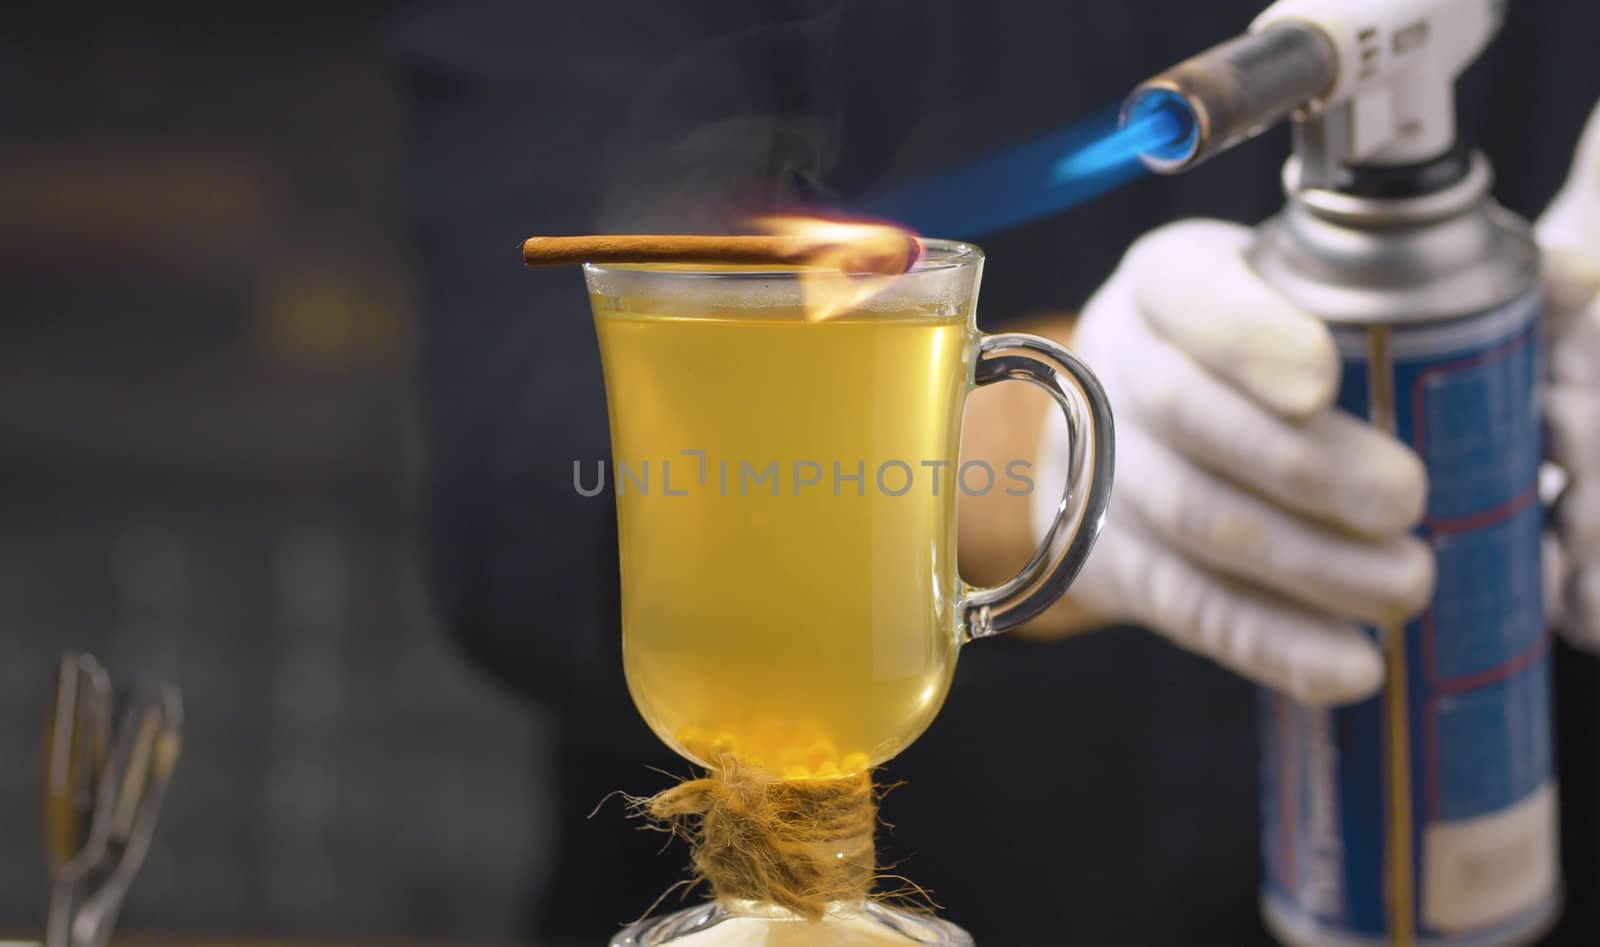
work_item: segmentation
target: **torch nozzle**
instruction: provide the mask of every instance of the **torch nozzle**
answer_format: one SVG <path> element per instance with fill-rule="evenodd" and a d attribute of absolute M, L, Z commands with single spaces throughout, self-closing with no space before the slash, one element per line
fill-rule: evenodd
<path fill-rule="evenodd" d="M 1138 150 L 1141 157 L 1172 161 L 1183 161 L 1200 147 L 1200 124 L 1194 104 L 1186 97 L 1167 89 L 1154 88 L 1132 101 L 1122 116 L 1123 127 L 1134 134 L 1145 144 Z"/>
<path fill-rule="evenodd" d="M 1193 113 L 1182 98 L 1149 96 L 1136 113 L 1123 115 L 1121 127 L 1059 161 L 1055 166 L 1053 181 L 1058 182 L 1088 178 L 1131 165 L 1135 160 L 1149 154 L 1177 154 L 1191 146 L 1196 126 Z"/>
<path fill-rule="evenodd" d="M 1337 79 L 1337 56 L 1330 42 L 1319 30 L 1295 23 L 1282 23 L 1223 42 L 1139 85 L 1124 103 L 1122 118 L 1125 129 L 1137 125 L 1166 131 L 1168 137 L 1141 150 L 1140 158 L 1151 169 L 1165 174 L 1186 170 L 1217 153 L 1253 137 L 1328 91 Z"/>

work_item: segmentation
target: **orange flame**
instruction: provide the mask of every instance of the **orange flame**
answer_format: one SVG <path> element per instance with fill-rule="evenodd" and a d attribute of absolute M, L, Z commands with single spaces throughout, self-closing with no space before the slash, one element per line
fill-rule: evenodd
<path fill-rule="evenodd" d="M 867 221 L 827 219 L 796 216 L 762 216 L 749 222 L 757 231 L 795 241 L 792 257 L 801 263 L 797 275 L 807 321 L 822 321 L 856 309 L 885 290 L 914 265 L 921 252 L 921 245 L 914 234 L 891 224 Z"/>

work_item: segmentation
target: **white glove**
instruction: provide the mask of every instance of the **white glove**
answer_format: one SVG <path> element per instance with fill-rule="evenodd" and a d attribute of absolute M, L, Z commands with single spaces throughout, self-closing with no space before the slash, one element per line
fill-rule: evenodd
<path fill-rule="evenodd" d="M 1570 642 L 1600 652 L 1600 296 L 1600 162 L 1600 108 L 1596 108 L 1582 137 L 1567 182 L 1538 223 L 1536 232 L 1544 250 L 1550 326 L 1550 382 L 1546 403 L 1551 458 L 1567 473 L 1568 485 L 1553 522 L 1561 546 L 1554 577 L 1560 583 L 1554 622 Z"/>
<path fill-rule="evenodd" d="M 1264 284 L 1242 257 L 1252 233 L 1241 225 L 1195 219 L 1163 227 L 1140 239 L 1083 312 L 1072 347 L 1101 377 L 1116 415 L 1116 482 L 1104 532 L 1068 595 L 1098 617 L 1143 624 L 1245 676 L 1316 704 L 1361 700 L 1381 687 L 1383 657 L 1359 624 L 1401 619 L 1421 609 L 1432 592 L 1434 559 L 1425 543 L 1407 534 L 1425 512 L 1426 476 L 1420 460 L 1400 442 L 1331 407 L 1340 382 L 1340 361 L 1327 327 Z M 1055 499 L 1043 464 L 1033 513 L 1037 536 L 1053 514 Z M 1065 457 L 1064 430 L 1050 427 L 1039 457 Z"/>

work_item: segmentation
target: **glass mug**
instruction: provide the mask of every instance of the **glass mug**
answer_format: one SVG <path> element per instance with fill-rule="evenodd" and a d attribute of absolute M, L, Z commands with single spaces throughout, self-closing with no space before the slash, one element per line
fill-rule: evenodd
<path fill-rule="evenodd" d="M 975 246 L 926 240 L 923 256 L 908 274 L 888 278 L 850 278 L 860 294 L 818 319 L 815 283 L 797 268 L 590 264 L 585 269 L 603 362 L 613 450 L 612 485 L 617 503 L 625 674 L 633 700 L 655 733 L 676 752 L 710 768 L 726 755 L 784 778 L 821 778 L 858 772 L 890 759 L 927 729 L 948 691 L 959 646 L 1035 618 L 1066 591 L 1098 534 L 1110 492 L 1113 452 L 1110 408 L 1094 376 L 1066 349 L 1041 337 L 979 334 L 974 313 L 984 256 Z M 1048 392 L 1066 417 L 1069 433 L 1068 477 L 1052 528 L 1021 573 L 997 587 L 969 587 L 956 572 L 956 504 L 961 491 L 1032 490 L 1027 464 L 958 466 L 963 408 L 970 390 L 1007 379 L 1030 381 Z M 665 943 L 659 929 L 649 938 L 615 943 Z"/>

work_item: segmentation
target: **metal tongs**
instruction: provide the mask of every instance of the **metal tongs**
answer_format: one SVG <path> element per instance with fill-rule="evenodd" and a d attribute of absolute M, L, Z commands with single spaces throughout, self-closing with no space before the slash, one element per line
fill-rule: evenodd
<path fill-rule="evenodd" d="M 67 654 L 61 661 L 48 733 L 44 799 L 45 842 L 52 876 L 44 947 L 104 947 L 133 878 L 147 854 L 161 804 L 181 749 L 182 703 L 176 688 L 141 684 L 125 700 L 120 723 L 113 729 L 113 697 L 107 673 L 91 655 Z"/>

